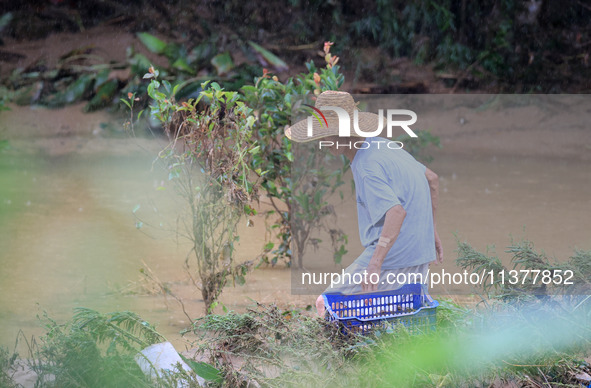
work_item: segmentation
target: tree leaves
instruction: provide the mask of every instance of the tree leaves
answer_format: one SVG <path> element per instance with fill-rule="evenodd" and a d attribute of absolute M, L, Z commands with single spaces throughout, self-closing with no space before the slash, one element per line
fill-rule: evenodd
<path fill-rule="evenodd" d="M 274 68 L 277 72 L 281 72 L 286 71 L 289 69 L 288 65 L 282 60 L 274 54 L 252 41 L 248 41 L 248 43 L 255 51 L 257 53 L 262 57 L 263 61 L 263 66 L 270 66 Z"/>
<path fill-rule="evenodd" d="M 185 357 L 185 356 L 179 354 L 185 363 L 199 376 L 208 381 L 219 384 L 223 383 L 223 378 L 220 371 L 211 365 L 204 362 L 198 362 Z"/>
<path fill-rule="evenodd" d="M 224 52 L 215 56 L 211 60 L 211 64 L 215 67 L 218 74 L 222 75 L 226 74 L 234 68 L 234 64 L 232 58 L 228 52 Z"/>
<path fill-rule="evenodd" d="M 152 52 L 156 54 L 162 54 L 166 51 L 167 43 L 159 39 L 152 35 L 145 32 L 140 32 L 136 34 L 139 40 Z"/>

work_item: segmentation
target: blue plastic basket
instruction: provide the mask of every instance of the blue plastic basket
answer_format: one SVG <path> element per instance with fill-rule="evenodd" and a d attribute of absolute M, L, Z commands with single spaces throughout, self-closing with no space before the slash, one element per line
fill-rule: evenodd
<path fill-rule="evenodd" d="M 351 332 L 364 334 L 373 329 L 379 327 L 387 329 L 399 324 L 404 325 L 413 335 L 435 330 L 436 318 L 436 309 L 439 303 L 431 298 L 422 284 L 407 284 L 396 290 L 349 295 L 334 293 L 323 294 L 324 303 L 328 313 L 327 316 L 329 320 L 338 322 L 343 325 L 344 332 Z"/>

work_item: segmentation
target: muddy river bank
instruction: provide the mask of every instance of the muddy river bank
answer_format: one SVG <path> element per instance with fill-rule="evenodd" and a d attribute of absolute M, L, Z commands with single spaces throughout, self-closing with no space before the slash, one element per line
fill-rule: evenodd
<path fill-rule="evenodd" d="M 43 333 L 36 317 L 44 312 L 57 321 L 66 321 L 78 305 L 102 311 L 132 310 L 151 322 L 180 349 L 190 345 L 177 334 L 188 325 L 188 320 L 175 300 L 156 293 L 139 271 L 148 268 L 180 297 L 192 318 L 201 316 L 203 308 L 200 292 L 191 284 L 183 268 L 188 249 L 187 243 L 177 238 L 172 227 L 180 205 L 171 190 L 156 190 L 167 178 L 153 162 L 164 141 L 156 138 L 129 138 L 120 132 L 115 135 L 107 130 L 124 122 L 105 113 L 82 114 L 80 104 L 60 110 L 51 111 L 39 108 L 13 107 L 12 111 L 0 113 L 0 140 L 8 140 L 0 153 L 0 309 L 0 344 L 11 348 L 20 329 L 28 336 Z M 446 260 L 442 268 L 454 271 L 456 236 L 482 251 L 492 244 L 501 257 L 512 236 L 531 240 L 550 257 L 567 258 L 576 249 L 591 250 L 591 131 L 589 127 L 565 126 L 555 130 L 540 127 L 518 128 L 496 123 L 496 131 L 463 124 L 476 121 L 468 113 L 450 109 L 447 115 L 430 124 L 431 131 L 441 138 L 443 148 L 430 150 L 434 158 L 429 167 L 441 176 L 438 227 L 444 245 Z M 245 286 L 225 289 L 221 302 L 232 310 L 243 311 L 255 301 L 303 308 L 314 303 L 314 296 L 292 295 L 289 269 L 281 265 L 274 268 L 259 268 L 249 275 Z M 237 251 L 237 260 L 253 260 L 265 242 L 265 220 L 255 219 L 253 229 L 241 224 L 241 241 Z M 345 265 L 353 260 L 359 249 L 355 207 L 350 199 L 340 205 L 341 220 L 349 237 L 349 253 L 344 259 Z M 442 295 L 470 294 L 468 289 L 448 287 L 437 291 Z M 313 269 L 315 256 L 312 252 L 305 263 Z M 140 218 L 146 225 L 138 229 Z"/>

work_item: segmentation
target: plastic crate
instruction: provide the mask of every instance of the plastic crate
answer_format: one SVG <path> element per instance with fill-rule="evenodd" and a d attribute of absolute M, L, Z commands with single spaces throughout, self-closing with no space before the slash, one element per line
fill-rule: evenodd
<path fill-rule="evenodd" d="M 431 298 L 422 284 L 407 284 L 396 290 L 347 295 L 336 293 L 323 294 L 328 320 L 337 321 L 343 325 L 343 331 L 365 334 L 369 331 L 378 327 L 388 329 L 398 324 L 403 324 L 413 335 L 435 330 L 436 318 L 436 309 L 439 303 Z"/>

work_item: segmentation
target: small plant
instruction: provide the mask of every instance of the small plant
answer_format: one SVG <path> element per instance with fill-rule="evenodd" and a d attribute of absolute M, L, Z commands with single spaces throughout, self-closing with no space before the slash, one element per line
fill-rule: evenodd
<path fill-rule="evenodd" d="M 60 324 L 46 316 L 43 320 L 46 333 L 42 338 L 37 349 L 32 349 L 32 355 L 35 360 L 34 369 L 42 386 L 69 387 L 132 387 L 145 388 L 153 386 L 152 380 L 141 371 L 134 359 L 138 351 L 149 345 L 162 341 L 163 337 L 158 334 L 153 327 L 135 314 L 130 312 L 117 312 L 104 315 L 90 309 L 78 308 L 71 322 Z"/>
<path fill-rule="evenodd" d="M 136 97 L 136 93 L 129 92 L 127 95 L 127 99 L 123 98 L 122 97 L 121 102 L 126 106 L 129 111 L 130 117 L 129 115 L 129 120 L 125 122 L 123 126 L 125 130 L 130 132 L 132 136 L 136 136 L 135 131 L 135 126 L 139 121 L 144 113 L 143 109 L 138 112 L 136 117 L 134 109 L 137 103 L 141 99 L 138 97 Z"/>
<path fill-rule="evenodd" d="M 347 236 L 332 222 L 330 226 L 325 222 L 327 216 L 335 216 L 334 210 L 326 203 L 326 198 L 343 183 L 342 178 L 347 166 L 344 159 L 335 162 L 337 167 L 329 171 L 323 164 L 320 155 L 294 163 L 294 149 L 292 143 L 284 134 L 285 127 L 291 124 L 292 118 L 297 102 L 308 96 L 317 95 L 326 90 L 338 90 L 344 82 L 344 76 L 340 73 L 339 58 L 330 53 L 332 42 L 325 42 L 324 49 L 326 66 L 318 69 L 312 61 L 306 64 L 307 72 L 290 79 L 283 83 L 266 71 L 256 80 L 254 85 L 248 85 L 241 88 L 246 104 L 251 107 L 256 118 L 253 128 L 253 140 L 258 143 L 260 151 L 252 158 L 252 169 L 261 177 L 261 186 L 265 191 L 274 209 L 267 212 L 267 216 L 275 216 L 277 220 L 271 228 L 277 232 L 278 246 L 271 242 L 266 243 L 262 257 L 264 263 L 276 264 L 279 259 L 286 258 L 288 263 L 302 268 L 306 245 L 317 244 L 320 240 L 310 235 L 312 230 L 324 230 L 330 234 L 335 260 L 337 264 L 346 251 Z M 305 176 L 314 177 L 314 186 L 294 182 L 294 178 Z M 303 187 L 310 189 L 303 193 Z M 296 251 L 292 252 L 291 247 L 295 247 Z M 327 156 L 334 163 L 334 158 Z M 292 264 L 292 257 L 297 260 Z"/>
<path fill-rule="evenodd" d="M 238 93 L 225 91 L 216 83 L 204 83 L 198 98 L 180 103 L 175 99 L 180 83 L 173 87 L 165 80 L 158 81 L 158 71 L 151 67 L 146 77 L 151 79 L 147 91 L 153 101 L 151 115 L 161 122 L 171 142 L 159 155 L 173 184 L 177 195 L 185 202 L 187 214 L 181 216 L 182 230 L 178 232 L 192 242 L 192 249 L 186 261 L 186 267 L 195 285 L 201 290 L 206 314 L 211 313 L 216 302 L 229 280 L 242 285 L 251 263 L 234 264 L 234 244 L 238 240 L 237 225 L 242 216 L 251 216 L 257 213 L 249 204 L 257 197 L 258 183 L 253 177 L 250 161 L 260 151 L 260 147 L 250 140 L 255 119 L 251 113 L 251 109 L 240 100 Z"/>
<path fill-rule="evenodd" d="M 479 285 L 487 296 L 509 300 L 518 300 L 522 299 L 538 301 L 547 301 L 563 296 L 567 297 L 561 301 L 569 300 L 574 303 L 589 292 L 591 285 L 591 267 L 589 263 L 591 252 L 578 251 L 566 261 L 560 262 L 552 261 L 542 252 L 536 252 L 532 242 L 525 240 L 520 242 L 511 241 L 505 252 L 511 254 L 511 260 L 512 268 L 507 268 L 498 257 L 477 251 L 466 242 L 458 242 L 458 257 L 456 261 L 457 265 L 474 273 L 484 274 L 484 279 Z"/>

